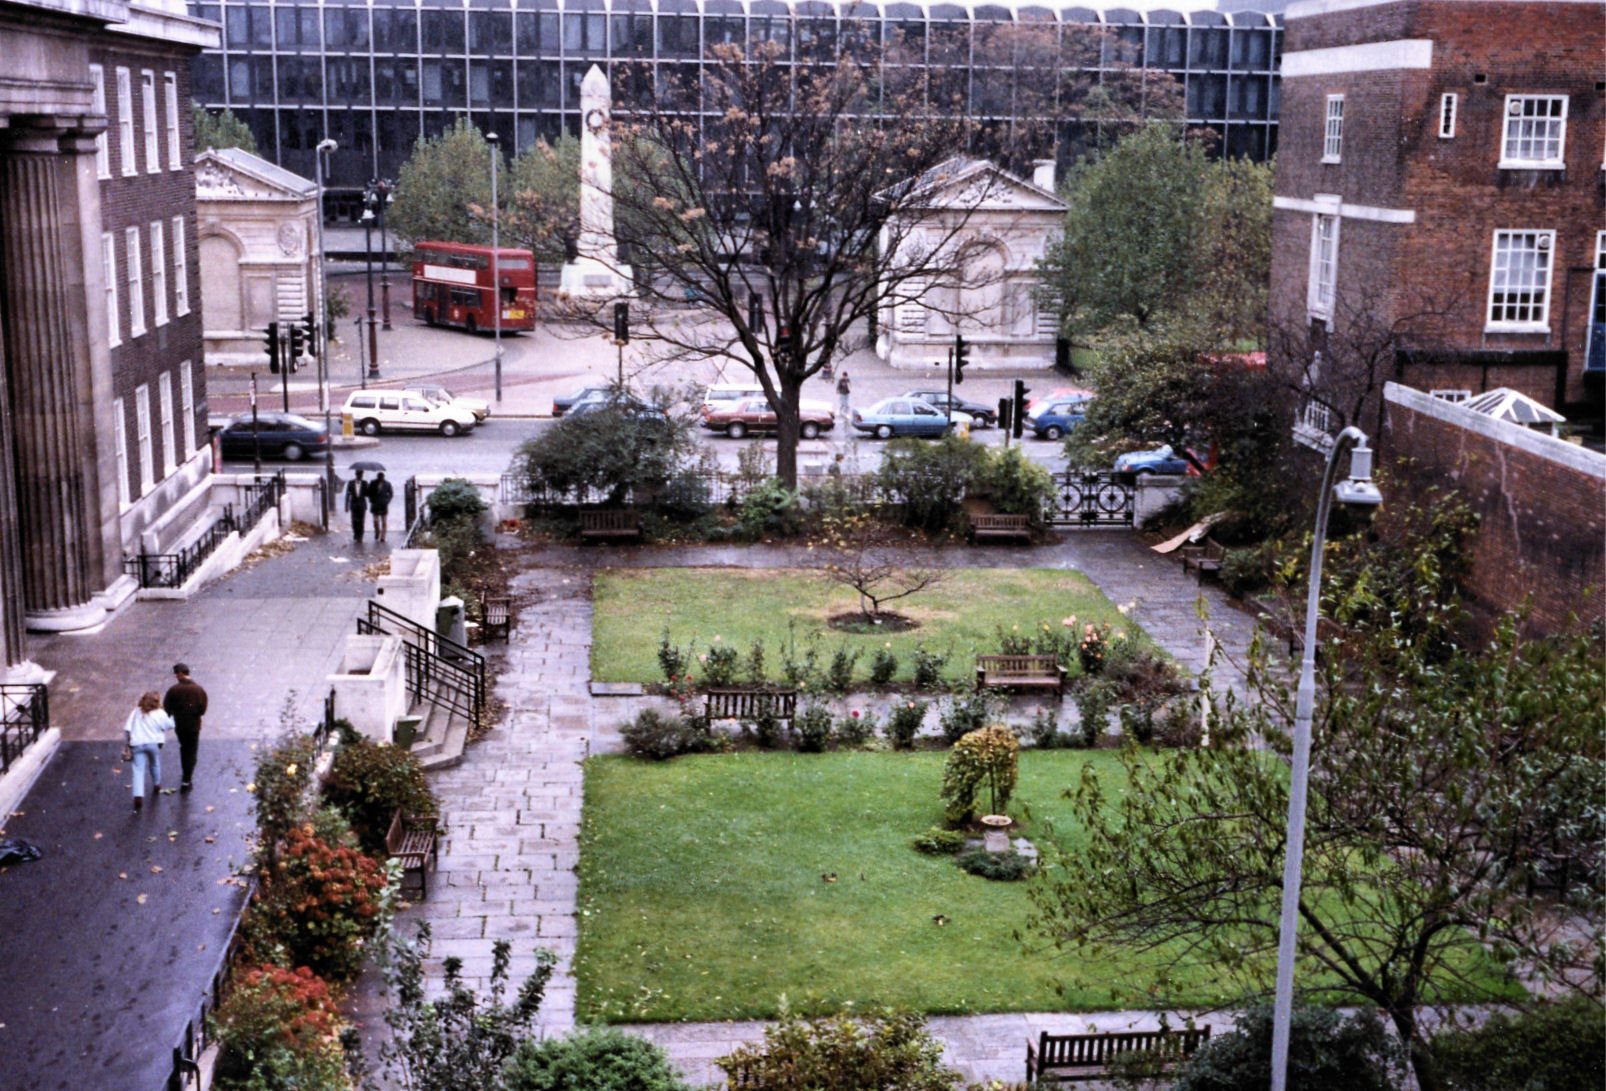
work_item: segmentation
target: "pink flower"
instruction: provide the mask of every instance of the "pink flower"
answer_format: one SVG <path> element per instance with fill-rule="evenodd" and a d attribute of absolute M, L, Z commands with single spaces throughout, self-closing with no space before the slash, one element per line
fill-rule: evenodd
<path fill-rule="evenodd" d="M 851 718 L 856 720 L 861 718 L 861 710 L 857 709 L 852 709 L 849 714 Z"/>

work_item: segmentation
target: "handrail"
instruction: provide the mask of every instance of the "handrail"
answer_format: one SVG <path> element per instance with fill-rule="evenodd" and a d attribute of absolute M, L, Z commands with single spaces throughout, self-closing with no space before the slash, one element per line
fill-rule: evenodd
<path fill-rule="evenodd" d="M 13 760 L 27 750 L 49 727 L 48 694 L 46 686 L 41 683 L 0 683 L 0 708 L 4 708 L 0 721 L 0 774 L 8 771 Z"/>
<path fill-rule="evenodd" d="M 375 601 L 369 601 L 366 615 L 357 618 L 358 634 L 399 635 L 403 637 L 409 695 L 415 700 L 424 700 L 463 714 L 478 725 L 485 706 L 486 684 L 486 662 L 483 655 Z"/>

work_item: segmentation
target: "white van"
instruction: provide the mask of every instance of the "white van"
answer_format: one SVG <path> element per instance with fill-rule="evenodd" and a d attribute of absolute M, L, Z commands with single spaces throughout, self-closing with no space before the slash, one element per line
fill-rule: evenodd
<path fill-rule="evenodd" d="M 456 403 L 441 405 L 430 402 L 420 394 L 406 391 L 369 390 L 351 392 L 342 408 L 342 414 L 350 416 L 356 429 L 366 435 L 374 436 L 385 430 L 437 431 L 444 436 L 452 436 L 471 431 L 477 422 L 474 413 Z"/>

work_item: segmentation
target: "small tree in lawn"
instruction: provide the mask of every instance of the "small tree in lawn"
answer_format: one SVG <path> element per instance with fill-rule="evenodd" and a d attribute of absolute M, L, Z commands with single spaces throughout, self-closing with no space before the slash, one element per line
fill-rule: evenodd
<path fill-rule="evenodd" d="M 866 540 L 862 526 L 853 526 L 846 529 L 832 550 L 823 571 L 831 582 L 850 588 L 857 594 L 860 612 L 866 624 L 880 625 L 885 604 L 909 597 L 939 584 L 943 577 L 943 571 L 930 556 L 909 546 L 876 544 Z"/>

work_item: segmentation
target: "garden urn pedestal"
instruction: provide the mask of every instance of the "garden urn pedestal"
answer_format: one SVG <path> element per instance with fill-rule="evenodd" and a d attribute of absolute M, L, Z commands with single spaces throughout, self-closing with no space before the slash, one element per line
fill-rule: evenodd
<path fill-rule="evenodd" d="M 1010 842 L 1007 831 L 1013 825 L 1013 821 L 1008 815 L 984 815 L 980 820 L 984 828 L 983 848 L 990 853 L 1003 853 L 1010 851 Z"/>

